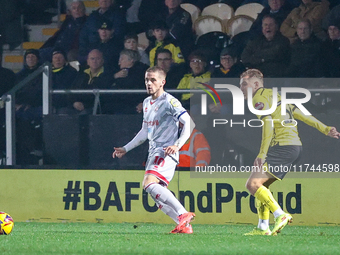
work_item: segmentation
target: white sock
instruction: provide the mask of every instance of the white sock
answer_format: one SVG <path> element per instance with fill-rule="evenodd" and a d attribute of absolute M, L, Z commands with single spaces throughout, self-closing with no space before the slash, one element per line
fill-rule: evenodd
<path fill-rule="evenodd" d="M 284 211 L 280 208 L 278 209 L 277 210 L 273 212 L 274 217 L 276 218 L 285 213 L 284 212 Z"/>
<path fill-rule="evenodd" d="M 265 220 L 259 219 L 258 225 L 257 227 L 262 230 L 267 230 L 269 226 L 269 219 Z"/>
<path fill-rule="evenodd" d="M 177 199 L 172 193 L 171 191 L 157 183 L 150 183 L 145 189 L 147 193 L 148 193 L 153 197 L 156 202 L 159 201 L 166 205 L 170 206 L 178 215 L 180 215 L 187 212 L 180 202 Z"/>
<path fill-rule="evenodd" d="M 160 210 L 170 217 L 171 219 L 175 221 L 176 225 L 177 224 L 179 223 L 178 218 L 179 214 L 170 206 L 158 200 L 157 200 L 150 195 L 156 203 L 156 204 Z"/>

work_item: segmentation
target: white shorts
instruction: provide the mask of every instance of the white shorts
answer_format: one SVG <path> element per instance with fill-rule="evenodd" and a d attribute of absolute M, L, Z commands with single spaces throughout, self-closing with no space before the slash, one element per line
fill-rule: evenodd
<path fill-rule="evenodd" d="M 148 159 L 146 163 L 146 170 L 145 174 L 149 174 L 153 175 L 159 179 L 162 182 L 167 185 L 169 184 L 169 183 L 172 179 L 174 175 L 175 169 L 179 161 L 179 154 L 178 152 L 169 156 L 164 157 L 164 150 L 161 148 L 154 150 L 150 155 L 149 153 Z"/>

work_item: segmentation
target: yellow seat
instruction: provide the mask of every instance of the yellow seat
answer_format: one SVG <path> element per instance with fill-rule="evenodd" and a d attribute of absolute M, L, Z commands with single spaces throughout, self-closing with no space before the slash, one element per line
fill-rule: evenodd
<path fill-rule="evenodd" d="M 27 50 L 28 49 L 40 49 L 40 47 L 45 43 L 43 42 L 23 42 L 22 47 L 23 45 L 23 49 Z"/>
<path fill-rule="evenodd" d="M 8 56 L 4 56 L 4 62 L 9 63 L 23 63 L 24 57 L 20 55 L 6 55 Z"/>
<path fill-rule="evenodd" d="M 45 35 L 50 36 L 55 35 L 53 34 L 59 30 L 59 28 L 43 28 L 42 30 L 42 34 Z"/>

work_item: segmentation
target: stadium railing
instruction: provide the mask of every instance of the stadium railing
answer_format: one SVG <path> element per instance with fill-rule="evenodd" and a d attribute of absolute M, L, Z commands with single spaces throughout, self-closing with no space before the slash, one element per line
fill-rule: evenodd
<path fill-rule="evenodd" d="M 0 101 L 5 102 L 6 111 L 6 160 L 5 165 L 12 166 L 16 164 L 16 153 L 15 116 L 15 93 L 33 79 L 42 74 L 43 76 L 42 109 L 43 115 L 48 115 L 52 113 L 52 109 L 51 98 L 52 94 L 94 94 L 95 100 L 92 114 L 96 115 L 100 99 L 100 95 L 105 94 L 113 94 L 122 93 L 126 94 L 145 93 L 145 90 L 101 90 L 97 89 L 91 90 L 52 90 L 52 68 L 50 62 L 46 62 L 34 72 L 1 97 Z M 314 88 L 308 90 L 312 93 L 340 93 L 340 88 L 324 89 Z M 191 89 L 183 90 L 171 89 L 166 91 L 172 94 L 193 93 L 205 93 L 201 90 L 189 90 Z M 225 93 L 230 93 L 229 89 L 218 89 L 218 92 Z"/>

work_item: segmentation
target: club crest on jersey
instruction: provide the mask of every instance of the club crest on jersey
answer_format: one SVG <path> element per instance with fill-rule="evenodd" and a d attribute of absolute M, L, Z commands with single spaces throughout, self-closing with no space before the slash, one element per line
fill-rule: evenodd
<path fill-rule="evenodd" d="M 175 107 L 179 107 L 180 106 L 180 102 L 175 98 L 172 98 L 170 101 L 171 105 Z"/>
<path fill-rule="evenodd" d="M 159 106 L 156 106 L 154 110 L 156 113 L 159 109 Z"/>
<path fill-rule="evenodd" d="M 145 112 L 147 112 L 147 106 L 144 111 Z"/>
<path fill-rule="evenodd" d="M 264 103 L 260 102 L 257 102 L 254 107 L 255 107 L 256 110 L 262 110 L 264 107 Z"/>

